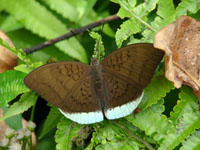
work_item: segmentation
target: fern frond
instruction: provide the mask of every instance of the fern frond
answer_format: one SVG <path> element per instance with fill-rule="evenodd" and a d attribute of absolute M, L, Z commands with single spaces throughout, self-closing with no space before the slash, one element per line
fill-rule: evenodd
<path fill-rule="evenodd" d="M 3 116 L 3 117 L 0 118 L 0 121 L 4 120 L 15 115 L 21 114 L 22 113 L 27 110 L 32 106 L 34 105 L 37 99 L 37 97 L 34 92 L 27 92 L 29 93 L 24 93 L 19 100 L 19 101 L 16 102 L 12 105 L 11 105 Z"/>
<path fill-rule="evenodd" d="M 160 100 L 163 96 L 164 98 L 169 91 L 170 93 L 170 90 L 174 89 L 174 87 L 172 83 L 167 80 L 164 76 L 164 75 L 159 74 L 161 75 L 155 75 L 151 81 L 150 83 L 145 90 L 143 99 L 142 100 L 140 105 L 139 106 L 140 108 L 145 109 L 152 105 L 152 104 L 156 104 L 158 100 Z"/>
<path fill-rule="evenodd" d="M 26 75 L 26 74 L 21 72 L 15 71 L 11 70 L 13 71 L 7 71 L 0 74 L 0 80 L 0 107 L 6 106 L 8 102 L 15 98 L 18 95 L 25 92 L 28 92 L 29 90 L 24 84 L 24 82 L 23 82 Z"/>
<path fill-rule="evenodd" d="M 200 128 L 200 113 L 198 112 L 189 112 L 191 113 L 187 113 L 183 114 L 183 118 L 182 119 L 178 125 L 176 125 L 176 131 L 175 133 L 171 133 L 165 136 L 165 138 L 160 146 L 158 150 L 166 150 L 173 149 L 181 143 L 186 138 L 196 130 L 194 129 L 196 129 Z"/>
<path fill-rule="evenodd" d="M 197 97 L 194 95 L 192 89 L 189 88 L 185 86 L 184 85 L 181 89 L 181 91 L 179 95 L 180 100 L 178 101 L 176 106 L 174 107 L 173 112 L 170 113 L 170 118 L 174 123 L 175 124 L 179 123 L 179 122 L 182 117 L 184 113 L 188 113 L 192 111 L 198 111 L 199 108 L 198 101 Z"/>
<path fill-rule="evenodd" d="M 167 117 L 166 116 L 161 114 L 164 110 L 164 106 L 163 105 L 164 101 L 162 99 L 159 103 L 155 104 L 148 108 L 137 114 L 135 118 L 131 115 L 127 117 L 128 122 L 129 121 L 135 126 L 139 128 L 144 131 L 145 131 L 146 135 L 147 135 L 154 138 L 153 139 L 159 143 L 161 143 L 165 136 L 169 131 L 174 131 L 174 127 L 171 121 L 167 119 Z"/>
<path fill-rule="evenodd" d="M 64 117 L 63 117 L 59 123 L 58 122 L 57 128 L 58 128 L 56 132 L 56 136 L 55 140 L 57 144 L 56 147 L 57 150 L 70 150 L 72 146 L 72 142 L 71 144 L 73 138 L 78 136 L 78 134 L 82 125 L 73 123 L 73 122 L 68 119 Z"/>
<path fill-rule="evenodd" d="M 200 148 L 200 141 L 199 143 L 200 139 L 200 131 L 196 131 L 184 141 L 182 143 L 183 146 L 179 149 L 182 150 L 190 150 L 188 149 L 195 150 L 199 150 Z"/>
<path fill-rule="evenodd" d="M 177 19 L 178 18 L 182 15 L 187 15 L 187 11 L 188 12 L 196 13 L 199 9 L 200 11 L 200 7 L 199 5 L 200 1 L 198 0 L 182 0 L 177 7 L 175 11 L 175 15 Z"/>
<path fill-rule="evenodd" d="M 120 29 L 117 30 L 116 35 L 115 34 L 116 43 L 119 49 L 121 46 L 123 41 L 127 40 L 127 38 L 133 34 L 137 33 L 141 31 L 141 25 L 136 19 L 133 19 L 125 21 L 124 20 L 123 24 L 120 25 Z"/>
<path fill-rule="evenodd" d="M 59 20 L 49 11 L 43 6 L 41 5 L 36 1 L 30 0 L 31 1 L 23 0 L 17 0 L 19 1 L 11 0 L 10 1 L 4 0 L 0 0 L 0 3 L 6 3 L 6 5 L 5 10 L 16 18 L 16 20 L 20 21 L 27 29 L 40 36 L 47 39 L 51 39 L 61 35 L 67 32 L 69 32 L 68 31 L 63 23 Z M 74 38 L 69 38 L 71 39 L 67 40 L 55 44 L 60 50 L 69 55 L 83 62 L 87 62 L 87 57 L 85 51 L 79 42 Z"/>

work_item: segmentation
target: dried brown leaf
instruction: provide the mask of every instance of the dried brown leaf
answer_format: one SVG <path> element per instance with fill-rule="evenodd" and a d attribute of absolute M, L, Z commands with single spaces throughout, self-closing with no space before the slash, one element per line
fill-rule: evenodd
<path fill-rule="evenodd" d="M 167 79 L 173 82 L 176 88 L 180 88 L 182 84 L 185 84 L 191 86 L 196 93 L 200 93 L 200 38 L 200 22 L 197 21 L 191 17 L 187 16 L 181 16 L 178 20 L 170 24 L 156 33 L 155 38 L 154 47 L 158 48 L 164 51 L 165 53 L 165 66 L 166 70 L 165 75 Z"/>
<path fill-rule="evenodd" d="M 17 56 L 13 54 L 13 53 L 2 46 L 0 46 L 0 73 L 5 71 L 8 70 L 12 70 L 17 64 Z M 7 42 L 9 42 L 7 43 L 11 46 L 14 46 L 10 39 L 7 36 L 4 32 L 0 30 L 0 38 L 1 38 Z"/>

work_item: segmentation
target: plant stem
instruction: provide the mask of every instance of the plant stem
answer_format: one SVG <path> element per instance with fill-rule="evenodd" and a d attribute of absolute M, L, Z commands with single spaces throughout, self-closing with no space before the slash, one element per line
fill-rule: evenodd
<path fill-rule="evenodd" d="M 26 150 L 26 141 L 25 138 L 22 142 L 22 150 Z"/>
<path fill-rule="evenodd" d="M 32 136 L 31 134 L 29 141 L 30 139 L 29 149 L 32 150 Z"/>
<path fill-rule="evenodd" d="M 56 38 L 49 40 L 48 40 L 37 45 L 26 49 L 23 51 L 28 54 L 39 50 L 40 49 L 41 49 L 54 44 L 65 39 L 67 39 L 73 36 L 80 34 L 89 30 L 90 29 L 94 28 L 103 24 L 117 20 L 118 20 L 121 18 L 116 15 L 111 15 L 113 16 L 110 16 L 100 20 L 87 25 L 80 28 L 74 29 L 72 29 L 67 33 Z"/>
<path fill-rule="evenodd" d="M 115 121 L 112 122 L 124 130 L 132 137 L 138 141 L 142 143 L 150 150 L 155 150 L 150 144 L 143 139 L 137 136 L 131 131 L 128 129 L 123 125 Z"/>
<path fill-rule="evenodd" d="M 36 106 L 37 101 L 36 99 L 35 103 L 32 108 L 30 120 L 33 121 L 34 117 L 35 108 Z"/>

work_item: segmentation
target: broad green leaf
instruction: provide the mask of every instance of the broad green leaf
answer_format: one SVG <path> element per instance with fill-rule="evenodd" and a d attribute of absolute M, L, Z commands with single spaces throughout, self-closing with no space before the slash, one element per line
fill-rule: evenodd
<path fill-rule="evenodd" d="M 113 38 L 115 37 L 115 31 L 107 24 L 105 24 L 103 28 L 103 32 L 110 37 Z"/>
<path fill-rule="evenodd" d="M 164 111 L 163 100 L 156 104 L 155 104 L 139 113 L 138 113 L 135 118 L 133 115 L 129 115 L 127 118 L 127 120 L 131 122 L 134 125 L 144 131 L 145 131 L 146 135 L 148 135 L 158 142 L 159 144 L 163 140 L 166 134 L 170 131 L 174 131 L 174 127 L 171 121 L 168 120 L 166 116 L 161 114 Z"/>
<path fill-rule="evenodd" d="M 14 116 L 13 116 L 9 118 L 5 119 L 6 124 L 11 128 L 17 130 L 21 128 L 22 128 L 22 116 L 20 115 L 16 115 Z"/>
<path fill-rule="evenodd" d="M 160 74 L 159 75 L 155 75 L 151 81 L 150 83 L 145 90 L 143 99 L 142 100 L 140 105 L 139 106 L 140 108 L 145 109 L 153 104 L 157 103 L 157 101 L 161 99 L 163 96 L 164 98 L 169 91 L 170 93 L 170 90 L 174 89 L 174 88 L 173 84 L 164 77 L 164 75 Z"/>
<path fill-rule="evenodd" d="M 84 12 L 81 17 L 80 20 L 80 22 L 83 22 L 86 18 L 87 20 L 87 16 L 88 18 L 89 14 L 93 14 L 94 12 L 93 13 L 93 8 L 97 0 L 88 0 L 85 2 L 87 2 Z"/>
<path fill-rule="evenodd" d="M 59 108 L 53 107 L 50 109 L 50 111 L 45 121 L 41 132 L 39 138 L 40 139 L 45 136 L 48 132 L 55 128 L 63 115 L 62 115 L 58 109 Z"/>
<path fill-rule="evenodd" d="M 21 29 L 19 30 L 13 31 L 6 34 L 12 39 L 12 41 L 18 49 L 19 48 L 24 48 L 22 49 L 28 48 L 39 43 L 43 42 L 44 40 L 44 39 L 40 37 L 25 29 Z M 53 57 L 56 57 L 59 61 L 68 60 L 73 60 L 73 59 L 63 52 L 58 49 L 58 48 L 54 46 L 50 46 L 38 51 L 37 51 L 31 54 L 26 56 L 32 60 L 32 62 L 37 62 L 42 61 L 43 63 L 43 64 L 47 62 L 47 60 Z M 28 37 L 30 38 L 27 38 Z"/>
<path fill-rule="evenodd" d="M 21 72 L 15 71 L 7 71 L 0 74 L 0 107 L 6 106 L 8 102 L 15 98 L 18 95 L 25 92 L 28 92 L 29 90 L 24 84 L 24 82 L 23 82 L 26 75 L 26 74 Z"/>
<path fill-rule="evenodd" d="M 78 134 L 82 126 L 82 125 L 74 123 L 68 119 L 67 120 L 64 116 L 58 124 L 57 127 L 58 128 L 56 132 L 56 136 L 55 140 L 57 144 L 56 147 L 57 150 L 70 150 L 72 145 L 72 139 L 78 136 Z"/>
<path fill-rule="evenodd" d="M 98 15 L 93 9 L 94 5 L 96 2 L 96 0 L 91 0 L 87 1 L 83 0 L 67 0 L 67 2 L 75 8 L 78 13 L 78 17 L 76 19 L 77 24 L 81 25 L 82 26 L 83 26 L 97 20 L 97 15 Z"/>
<path fill-rule="evenodd" d="M 200 139 L 200 131 L 196 131 L 184 141 L 182 143 L 183 146 L 179 149 L 181 150 L 199 150 L 200 148 L 200 141 L 199 143 Z"/>
<path fill-rule="evenodd" d="M 164 19 L 170 17 L 170 16 L 174 16 L 175 8 L 174 7 L 173 0 L 161 0 L 157 2 L 159 3 L 158 4 L 157 15 L 158 15 Z"/>
<path fill-rule="evenodd" d="M 37 97 L 34 92 L 27 92 L 29 93 L 25 93 L 20 97 L 19 101 L 18 101 L 11 105 L 3 116 L 3 117 L 0 118 L 0 121 L 5 120 L 7 118 L 11 117 L 15 115 L 20 114 L 27 110 L 32 106 L 34 105 L 37 99 Z"/>
<path fill-rule="evenodd" d="M 57 1 L 53 0 L 46 0 L 43 2 L 46 2 L 51 8 L 59 13 L 64 17 L 69 19 L 71 21 L 75 22 L 79 19 L 76 18 L 80 17 L 77 15 L 79 15 L 77 10 L 76 7 L 73 6 L 70 2 L 71 1 L 61 0 Z"/>
<path fill-rule="evenodd" d="M 0 0 L 0 3 L 6 3 L 6 8 L 5 6 L 6 11 L 12 15 L 19 21 L 28 29 L 34 33 L 38 35 L 47 39 L 51 39 L 61 35 L 67 32 L 69 32 L 66 28 L 64 24 L 59 21 L 54 15 L 43 6 L 38 3 L 37 1 L 31 0 L 30 1 L 24 0 L 17 0 L 19 1 L 11 0 L 10 1 L 4 0 Z M 83 62 L 87 63 L 87 57 L 85 52 L 83 48 L 79 42 L 74 38 L 70 38 L 69 40 L 65 40 L 56 44 L 55 44 L 60 50 L 69 55 Z"/>
<path fill-rule="evenodd" d="M 178 5 L 178 6 L 175 11 L 175 15 L 177 19 L 178 18 L 182 15 L 187 15 L 187 13 L 188 11 L 194 13 L 196 13 L 200 8 L 200 0 L 182 0 Z"/>
<path fill-rule="evenodd" d="M 198 100 L 197 98 L 193 93 L 192 89 L 189 88 L 185 86 L 184 85 L 181 89 L 181 93 L 179 95 L 180 100 L 178 102 L 177 100 L 177 105 L 175 106 L 173 110 L 170 114 L 171 117 L 169 118 L 175 123 L 173 124 L 177 124 L 180 120 L 180 118 L 181 120 L 184 113 L 188 113 L 195 110 L 196 111 L 198 111 L 199 107 L 198 104 Z"/>
<path fill-rule="evenodd" d="M 119 47 L 117 48 L 120 48 L 123 42 L 123 41 L 127 40 L 127 38 L 133 34 L 137 33 L 141 31 L 141 25 L 136 19 L 133 19 L 125 21 L 124 20 L 123 24 L 120 25 L 120 29 L 117 30 L 115 37 L 117 46 Z"/>
<path fill-rule="evenodd" d="M 22 128 L 22 117 L 20 113 L 19 115 L 15 115 L 6 119 L 5 118 L 5 123 L 11 128 L 16 130 Z M 8 108 L 9 107 L 4 107 L 2 108 L 4 113 L 2 114 L 5 114 L 7 112 Z"/>
<path fill-rule="evenodd" d="M 166 150 L 173 149 L 181 143 L 179 142 L 183 142 L 185 138 L 186 138 L 196 130 L 194 129 L 196 129 L 200 128 L 200 113 L 198 112 L 191 112 L 183 114 L 183 118 L 182 119 L 178 125 L 176 125 L 176 132 L 170 133 L 169 134 L 165 136 L 165 138 L 162 143 L 158 149 L 159 150 Z"/>
<path fill-rule="evenodd" d="M 7 16 L 4 20 L 0 25 L 1 30 L 3 30 L 5 32 L 9 32 L 19 29 L 23 27 L 20 22 L 16 22 L 18 21 L 12 16 Z"/>

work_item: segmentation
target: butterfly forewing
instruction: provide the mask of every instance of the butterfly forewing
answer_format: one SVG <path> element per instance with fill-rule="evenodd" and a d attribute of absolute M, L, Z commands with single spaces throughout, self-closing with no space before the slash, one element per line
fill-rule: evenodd
<path fill-rule="evenodd" d="M 81 123 L 92 123 L 104 120 L 103 119 L 103 116 L 99 102 L 97 101 L 96 92 L 95 94 L 92 78 L 90 75 L 90 66 L 88 65 L 76 62 L 56 62 L 58 63 L 53 63 L 42 66 L 36 69 L 27 75 L 24 81 L 27 86 L 28 87 L 33 90 L 40 95 L 49 102 L 55 106 L 60 108 L 62 113 L 72 120 Z M 92 116 L 95 119 L 91 119 Z"/>
<path fill-rule="evenodd" d="M 101 62 L 103 73 L 103 85 L 105 93 L 105 99 L 106 99 L 104 111 L 108 119 L 113 119 L 122 117 L 127 115 L 131 113 L 140 102 L 142 93 L 143 93 L 143 89 L 147 86 L 150 81 L 157 66 L 160 62 L 163 56 L 163 52 L 156 49 L 150 44 L 133 44 L 135 45 L 130 45 L 120 49 L 114 52 L 109 55 Z"/>

